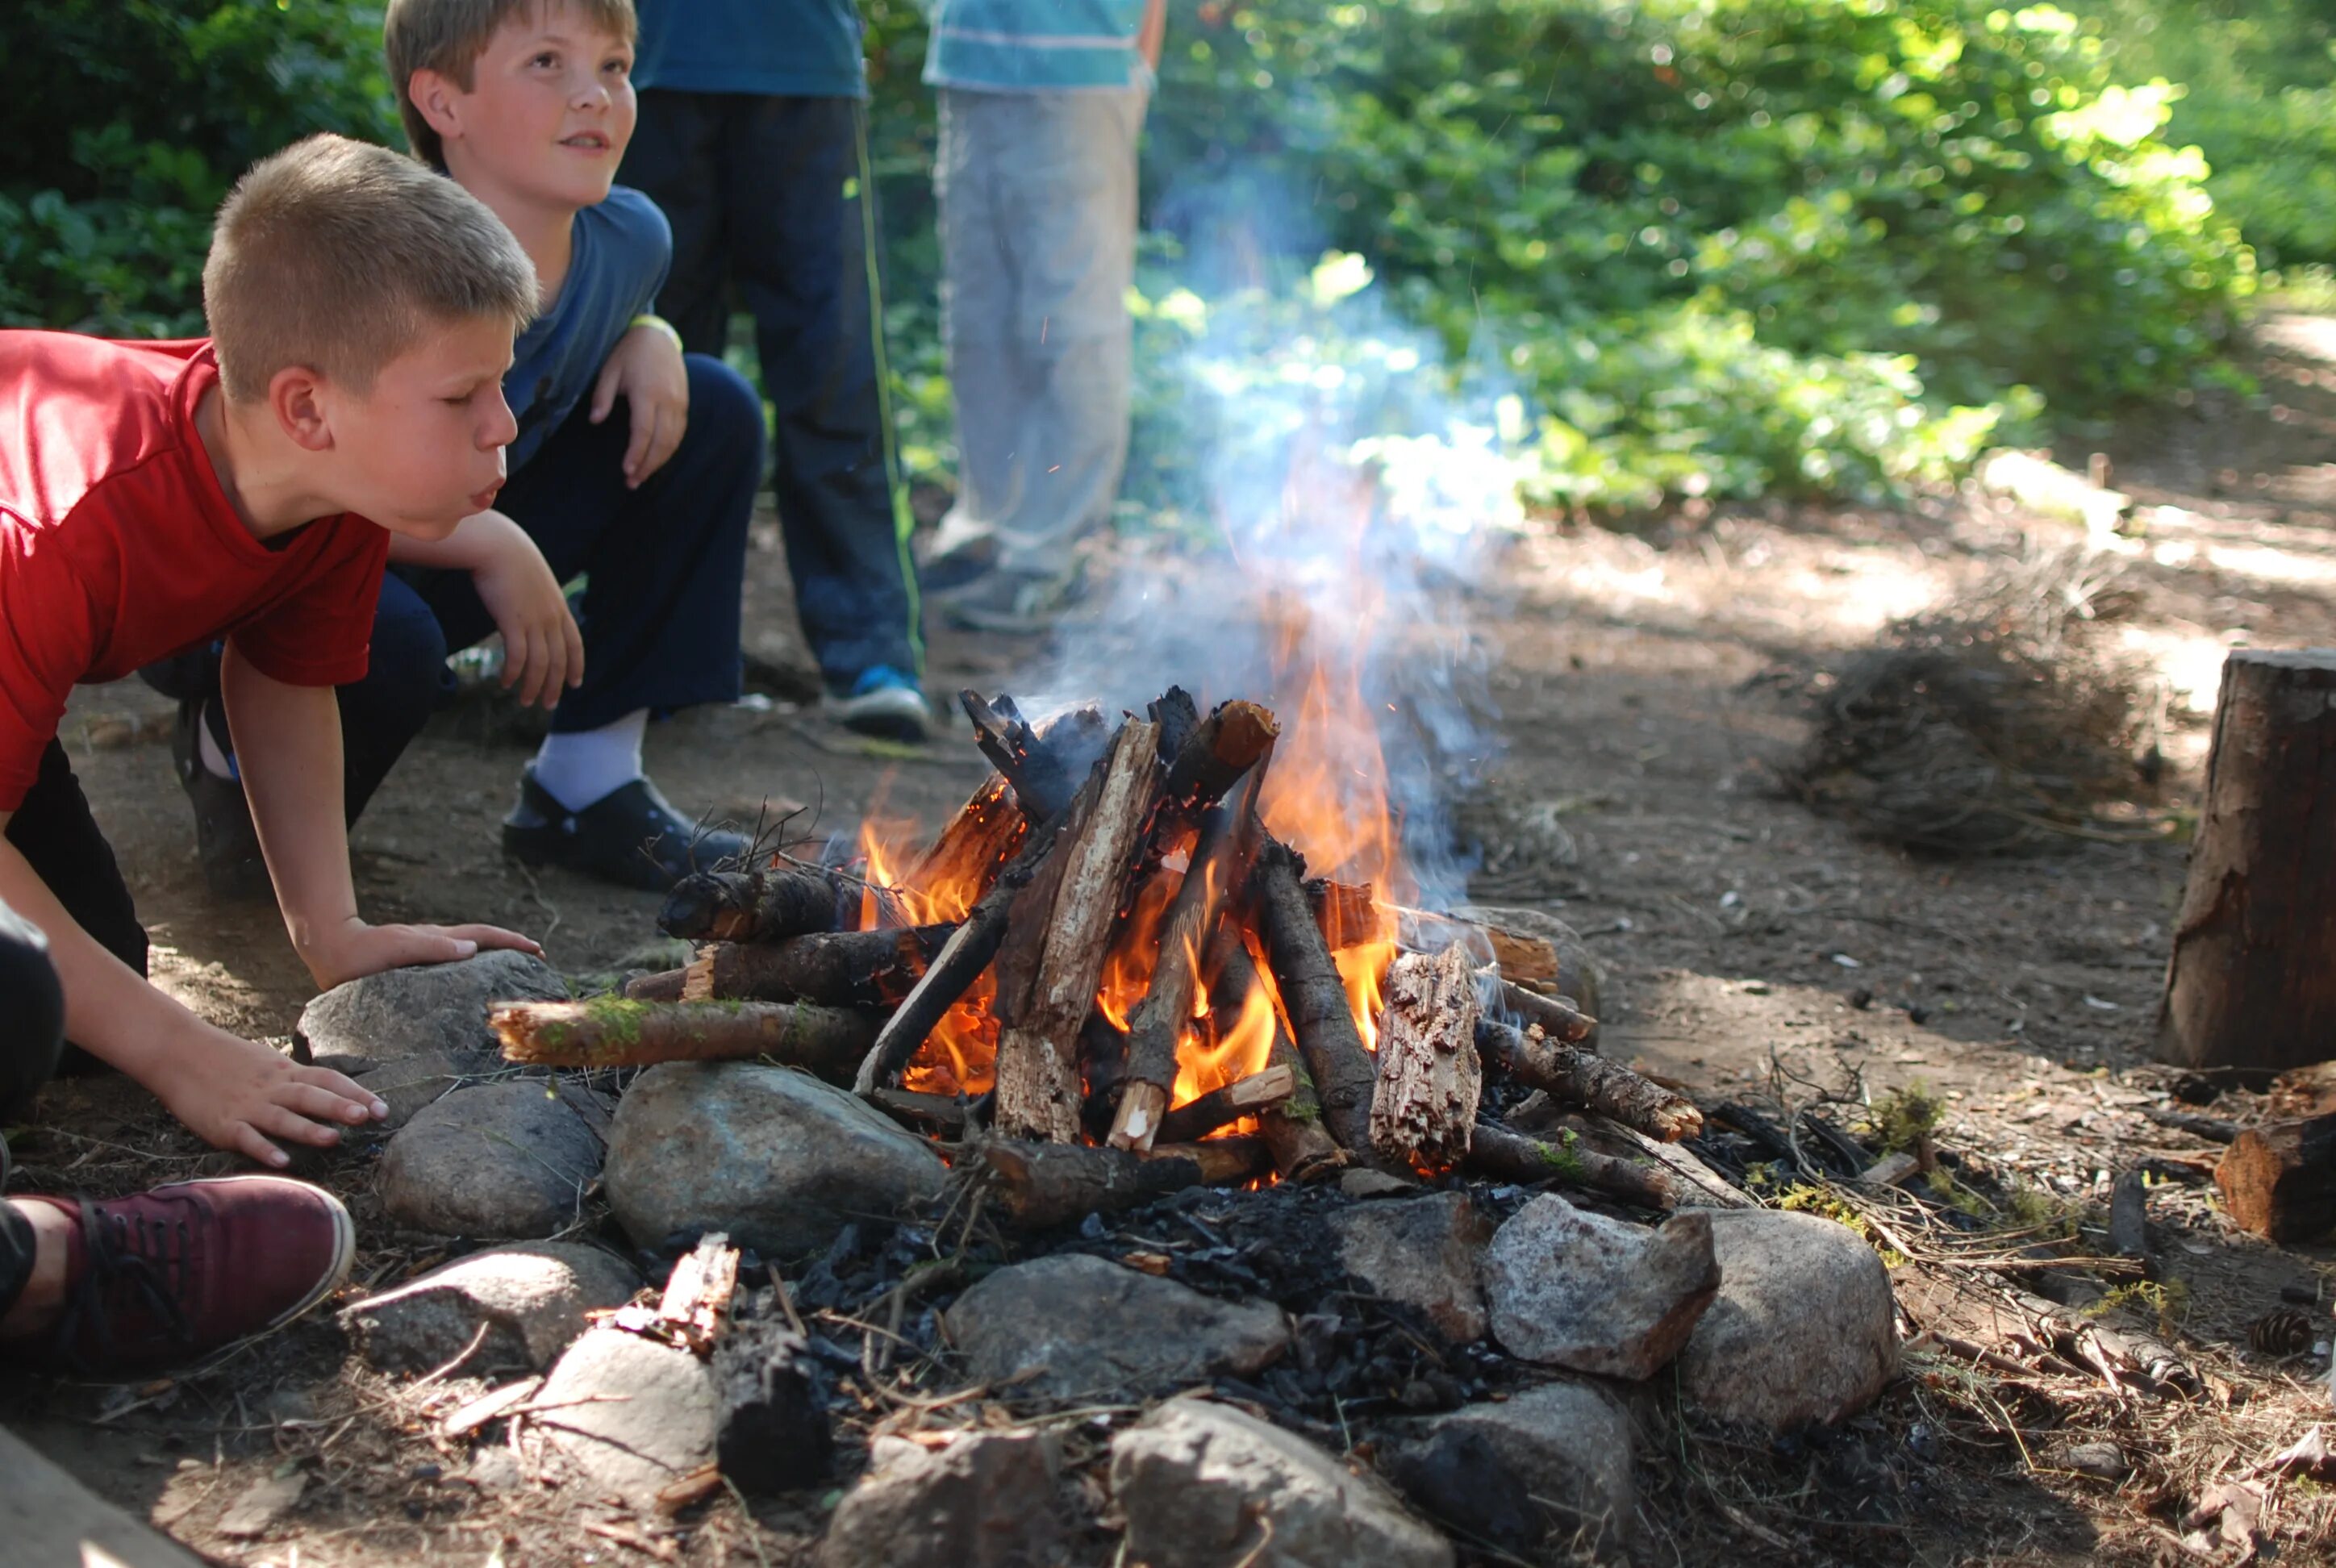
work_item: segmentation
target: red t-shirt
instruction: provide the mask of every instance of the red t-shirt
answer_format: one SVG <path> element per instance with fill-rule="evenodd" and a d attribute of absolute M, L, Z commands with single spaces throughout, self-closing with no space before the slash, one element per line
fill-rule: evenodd
<path fill-rule="evenodd" d="M 261 672 L 286 684 L 327 687 L 362 679 L 389 537 L 379 526 L 348 513 L 318 520 L 264 545 L 247 530 L 228 501 L 195 428 L 195 410 L 219 376 L 209 340 L 122 344 L 62 333 L 0 330 L 0 812 L 21 806 L 75 684 L 119 679 L 148 663 L 224 636 Z"/>

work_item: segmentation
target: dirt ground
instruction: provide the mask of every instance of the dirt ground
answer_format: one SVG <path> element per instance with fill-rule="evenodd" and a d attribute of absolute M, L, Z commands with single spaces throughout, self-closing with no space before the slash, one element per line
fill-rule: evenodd
<path fill-rule="evenodd" d="M 1794 689 L 1825 660 L 1974 579 L 2006 550 L 2075 536 L 1966 493 L 1902 511 L 1790 511 L 1681 517 L 1639 534 L 1558 527 L 1519 539 L 1468 610 L 1499 647 L 1494 679 L 1506 750 L 1483 795 L 1501 838 L 1474 898 L 1548 909 L 1582 930 L 1610 970 L 1602 1047 L 1719 1101 L 1781 1087 L 1787 1099 L 1928 1082 L 1949 1100 L 1937 1136 L 2088 1213 L 2136 1162 L 2211 1160 L 2214 1146 L 2144 1119 L 2169 1076 L 2147 1058 L 2185 847 L 2174 833 L 2004 862 L 1942 862 L 1864 842 L 1783 795 L 1776 772 L 1806 730 Z M 2174 1276 L 2164 1325 L 2208 1391 L 2174 1406 L 2061 1394 L 1983 1422 L 1969 1373 L 1919 1348 L 1869 1425 L 1868 1446 L 1903 1450 L 1865 1481 L 1790 1447 L 1757 1456 L 1757 1486 L 1721 1452 L 1654 1457 L 1649 1490 L 1708 1515 L 1650 1560 L 2074 1563 L 2185 1560 L 2182 1515 L 2209 1479 L 2245 1472 L 2325 1413 L 2326 1307 L 2312 1309 L 2322 1353 L 2278 1360 L 2247 1348 L 2247 1326 L 2295 1286 L 2325 1300 L 2336 1285 L 2336 1251 L 2266 1247 L 2228 1229 L 2203 1187 L 2159 1186 L 2150 1212 Z M 613 1562 L 642 1551 L 539 1508 L 456 1486 L 457 1455 L 429 1457 L 405 1393 L 344 1362 L 338 1331 L 311 1321 L 197 1378 L 117 1390 L 15 1374 L 0 1380 L 0 1416 L 108 1496 L 226 1563 Z M 2166 677 L 2169 805 L 2194 801 L 2221 656 L 2234 644 L 2336 647 L 2336 319 L 2273 317 L 2261 325 L 2263 396 L 2187 409 L 2106 443 L 2117 484 L 2136 496 L 2118 635 Z M 475 699 L 445 715 L 394 774 L 354 836 L 359 897 L 374 919 L 491 920 L 532 932 L 572 976 L 618 970 L 652 938 L 656 899 L 505 862 L 494 834 L 530 744 L 502 706 Z M 921 752 L 858 742 L 801 706 L 807 680 L 773 527 L 757 529 L 747 618 L 762 700 L 654 726 L 649 769 L 683 808 L 751 819 L 765 801 L 804 804 L 815 831 L 851 832 L 869 809 L 936 823 L 985 773 L 961 722 Z M 152 932 L 157 982 L 215 1022 L 259 1036 L 283 1036 L 311 991 L 269 905 L 218 906 L 205 893 L 151 693 L 130 682 L 79 694 L 64 734 Z M 61 1085 L 15 1142 L 24 1185 L 114 1192 L 210 1164 L 127 1085 Z M 678 1544 L 688 1562 L 794 1561 L 817 1499 L 748 1522 L 725 1501 Z M 380 1286 L 441 1261 L 432 1243 L 388 1231 L 365 1189 L 371 1157 L 358 1149 L 322 1168 L 360 1217 L 359 1283 Z M 1009 689 L 1045 653 L 1035 638 L 972 638 L 934 628 L 931 687 Z M 2273 1484 L 2261 1530 L 2282 1561 L 2331 1561 L 2331 1502 L 2310 1483 Z M 301 1510 L 263 1540 L 227 1541 L 214 1529 L 226 1505 L 279 1465 L 310 1474 Z M 1933 1290 L 1902 1271 L 1910 1328 L 1971 1336 L 1971 1290 Z M 2089 1431 L 2120 1441 L 2136 1465 L 2122 1483 L 2075 1474 L 2058 1456 Z M 2234 1093 L 2206 1113 L 2244 1118 L 2256 1103 Z"/>

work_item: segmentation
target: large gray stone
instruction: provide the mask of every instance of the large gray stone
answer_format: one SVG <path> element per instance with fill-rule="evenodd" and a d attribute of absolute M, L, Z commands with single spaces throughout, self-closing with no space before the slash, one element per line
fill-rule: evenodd
<path fill-rule="evenodd" d="M 381 1064 L 355 1076 L 356 1084 L 378 1096 L 389 1106 L 388 1115 L 365 1130 L 374 1132 L 394 1132 L 405 1126 L 416 1115 L 458 1087 L 483 1080 L 504 1070 L 499 1057 L 487 1052 L 433 1050 Z"/>
<path fill-rule="evenodd" d="M 592 1486 L 618 1495 L 637 1507 L 649 1506 L 658 1490 L 715 1461 L 720 1412 L 712 1373 L 696 1356 L 617 1329 L 590 1329 L 568 1349 L 532 1401 L 538 1411 L 532 1417 Z"/>
<path fill-rule="evenodd" d="M 491 950 L 457 962 L 389 970 L 344 983 L 314 998 L 305 1008 L 295 1031 L 296 1046 L 349 1073 L 432 1051 L 462 1054 L 494 1050 L 496 1045 L 485 1024 L 490 1004 L 503 1001 L 566 999 L 569 991 L 560 975 L 540 958 L 511 950 Z"/>
<path fill-rule="evenodd" d="M 619 1222 L 638 1245 L 651 1248 L 712 1231 L 727 1232 L 733 1243 L 774 1255 L 796 1256 L 824 1247 L 848 1222 L 885 1217 L 939 1194 L 947 1167 L 929 1142 L 905 1131 L 854 1096 L 793 1068 L 729 1062 L 667 1064 L 644 1073 L 622 1096 L 610 1132 L 605 1188 Z"/>
<path fill-rule="evenodd" d="M 1270 1303 L 1224 1301 L 1085 1254 L 1043 1258 L 996 1271 L 965 1292 L 945 1315 L 944 1329 L 977 1381 L 1012 1386 L 1017 1394 L 1064 1399 L 1144 1395 L 1202 1382 L 1220 1373 L 1250 1376 L 1276 1361 L 1289 1348 L 1289 1330 L 1283 1313 Z"/>
<path fill-rule="evenodd" d="M 1381 1467 L 1422 1508 L 1513 1553 L 1539 1560 L 1550 1548 L 1580 1546 L 1603 1557 L 1619 1553 L 1630 1535 L 1635 1505 L 1631 1424 L 1619 1403 L 1602 1389 L 1586 1383 L 1560 1382 L 1525 1391 L 1504 1402 L 1476 1404 L 1422 1424 L 1416 1432 L 1397 1437 Z"/>
<path fill-rule="evenodd" d="M 431 1105 L 392 1138 L 383 1156 L 381 1187 L 384 1210 L 399 1225 L 440 1234 L 491 1238 L 538 1239 L 553 1235 L 575 1222 L 581 1212 L 584 1192 L 599 1172 L 603 1153 L 600 1138 L 562 1095 L 560 1086 L 541 1079 L 521 1079 L 462 1087 Z"/>
<path fill-rule="evenodd" d="M 540 1242 L 481 1251 L 343 1310 L 339 1317 L 368 1363 L 385 1369 L 420 1371 L 442 1366 L 463 1352 L 485 1324 L 486 1335 L 465 1366 L 471 1375 L 499 1368 L 546 1368 L 586 1328 L 586 1311 L 622 1305 L 638 1290 L 640 1280 L 630 1266 L 598 1247 L 574 1242 Z"/>
<path fill-rule="evenodd" d="M 835 1509 L 816 1559 L 820 1568 L 1017 1568 L 1051 1562 L 1068 1532 L 1059 1486 L 1059 1457 L 1050 1436 L 1024 1431 L 930 1435 L 946 1439 L 935 1446 L 895 1437 L 877 1437 L 871 1449 L 871 1469 Z"/>
<path fill-rule="evenodd" d="M 1717 1298 L 1698 1322 L 1679 1360 L 1682 1384 L 1691 1399 L 1719 1418 L 1786 1431 L 1839 1420 L 1869 1404 L 1896 1370 L 1899 1351 L 1893 1292 L 1887 1271 L 1874 1249 L 1842 1224 L 1807 1213 L 1757 1210 L 1709 1215 L 1722 1281 Z"/>
<path fill-rule="evenodd" d="M 1676 1357 L 1719 1288 L 1722 1271 L 1715 1258 L 1711 1213 L 1700 1211 L 1675 1215 L 1656 1231 L 1578 1209 L 1552 1193 L 1534 1197 L 1499 1229 L 1485 1253 L 1484 1273 L 1493 1333 L 1504 1349 L 1522 1359 L 1601 1375 L 1644 1379 Z"/>
<path fill-rule="evenodd" d="M 1480 1339 L 1487 1329 L 1486 1310 L 1479 1278 L 1480 1257 L 1494 1229 L 1464 1192 L 1446 1192 L 1421 1197 L 1360 1204 L 1337 1212 L 1329 1222 L 1338 1242 L 1342 1264 L 1377 1295 L 1420 1311 L 1444 1338 L 1455 1344 Z"/>
<path fill-rule="evenodd" d="M 1114 1494 L 1126 1520 L 1125 1558 L 1151 1568 L 1450 1568 L 1455 1552 L 1440 1534 L 1411 1515 L 1375 1478 L 1358 1473 L 1308 1441 L 1229 1407 L 1185 1398 L 1166 1403 L 1113 1440 L 1111 1473 Z"/>
<path fill-rule="evenodd" d="M 0 1540 L 7 1544 L 0 1557 L 21 1568 L 201 1568 L 197 1556 L 91 1491 L 31 1444 L 0 1427 Z"/>

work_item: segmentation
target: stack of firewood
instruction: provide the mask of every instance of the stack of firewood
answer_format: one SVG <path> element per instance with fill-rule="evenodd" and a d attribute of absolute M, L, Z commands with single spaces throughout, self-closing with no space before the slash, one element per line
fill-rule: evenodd
<path fill-rule="evenodd" d="M 1091 706 L 1035 729 L 1008 700 L 962 694 L 979 746 L 997 769 L 901 880 L 904 889 L 977 888 L 959 920 L 914 925 L 891 891 L 788 860 L 689 876 L 667 900 L 661 929 L 702 944 L 686 968 L 634 980 L 621 998 L 501 1007 L 492 1020 L 511 1061 L 578 1067 L 754 1057 L 802 1066 L 983 1164 L 1002 1213 L 1025 1225 L 1051 1224 L 1196 1183 L 1313 1179 L 1353 1164 L 1415 1173 L 1465 1166 L 1507 1180 L 1565 1179 L 1668 1208 L 1664 1169 L 1570 1138 L 1561 1145 L 1527 1138 L 1480 1115 L 1486 1068 L 1657 1142 L 1677 1141 L 1701 1127 L 1692 1104 L 1590 1048 L 1596 1022 L 1578 1007 L 1584 959 L 1548 940 L 1379 902 L 1370 888 L 1309 879 L 1300 853 L 1266 831 L 1257 807 L 1280 726 L 1267 708 L 1235 700 L 1205 714 L 1174 688 L 1114 729 Z M 979 983 L 996 1023 L 994 1087 L 975 1098 L 910 1093 L 900 1082 L 942 1019 Z M 1182 1105 L 1171 1105 L 1182 1049 L 1214 1020 L 1239 1019 L 1267 975 L 1273 1035 L 1263 1069 Z M 1368 1047 L 1333 953 L 1365 940 L 1394 943 L 1375 1052 Z M 1149 988 L 1118 1028 L 1097 1005 L 1099 984 L 1116 943 L 1148 941 Z M 1166 906 L 1155 930 L 1129 919 L 1148 889 Z"/>

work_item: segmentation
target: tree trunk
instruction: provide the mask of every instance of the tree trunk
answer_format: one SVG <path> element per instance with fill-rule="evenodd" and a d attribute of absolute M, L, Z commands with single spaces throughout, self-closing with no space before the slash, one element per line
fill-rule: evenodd
<path fill-rule="evenodd" d="M 1479 1012 L 1476 979 L 1467 950 L 1456 945 L 1432 958 L 1416 954 L 1399 956 L 1389 968 L 1380 1023 L 1377 1082 L 1369 1125 L 1373 1151 L 1392 1168 L 1435 1171 L 1455 1162 L 1467 1152 L 1481 1092 L 1482 1066 L 1473 1036 Z"/>
<path fill-rule="evenodd" d="M 645 1002 L 604 998 L 584 1002 L 520 1003 L 495 1008 L 488 1019 L 508 1062 L 585 1068 L 647 1065 L 668 1061 L 769 1058 L 839 1084 L 847 1082 L 876 1036 L 876 1021 L 865 1013 L 802 1004 Z"/>
<path fill-rule="evenodd" d="M 2303 1240 L 2336 1228 L 2336 1114 L 2306 1119 L 2267 1124 L 2240 1133 L 2218 1164 L 2214 1176 L 2231 1217 L 2244 1229 L 2278 1243 Z"/>
<path fill-rule="evenodd" d="M 1156 753 L 1156 727 L 1147 720 L 1126 720 L 1109 754 L 1076 797 L 1049 863 L 1014 901 L 1007 944 L 998 956 L 997 1011 L 1002 1024 L 998 1052 L 995 1125 L 1005 1136 L 1032 1135 L 1066 1144 L 1078 1139 L 1082 1090 L 1077 1057 L 1078 1036 L 1092 1008 L 1117 910 L 1158 795 L 1162 771 Z"/>
<path fill-rule="evenodd" d="M 2269 1073 L 2336 1056 L 2336 650 L 2247 650 L 2232 653 L 2224 665 L 2203 803 L 2160 1008 L 2158 1050 L 2162 1058 L 2195 1067 L 2234 1066 Z"/>

